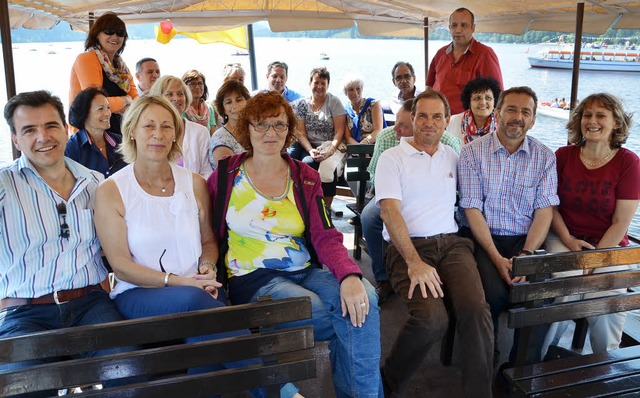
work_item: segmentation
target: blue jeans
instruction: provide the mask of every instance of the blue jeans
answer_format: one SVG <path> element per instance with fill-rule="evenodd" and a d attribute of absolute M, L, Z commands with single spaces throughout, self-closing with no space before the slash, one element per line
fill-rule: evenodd
<path fill-rule="evenodd" d="M 38 332 L 70 327 L 89 325 L 118 321 L 123 319 L 106 292 L 102 291 L 94 291 L 80 298 L 62 304 L 26 305 L 10 307 L 0 312 L 0 338 L 5 338 Z M 45 359 L 0 365 L 0 371 L 19 369 L 24 367 L 49 362 Z M 102 350 L 78 355 L 80 357 L 89 357 L 106 355 L 129 351 L 132 348 L 122 347 Z M 114 386 L 119 384 L 116 380 L 104 381 L 105 386 Z M 49 396 L 58 392 L 42 392 L 42 396 Z M 29 396 L 41 396 L 38 394 L 33 394 Z"/>
<path fill-rule="evenodd" d="M 349 316 L 343 317 L 341 308 L 340 285 L 336 278 L 328 271 L 312 266 L 305 272 L 276 277 L 257 291 L 251 301 L 257 301 L 258 296 L 269 295 L 274 299 L 307 296 L 311 298 L 312 308 L 312 320 L 300 321 L 280 325 L 281 328 L 313 324 L 315 341 L 329 340 L 334 384 L 337 397 L 382 397 L 383 393 L 379 371 L 380 357 L 380 339 L 379 310 L 375 290 L 367 280 L 362 280 L 369 298 L 370 310 L 363 327 L 355 327 L 351 324 Z"/>
<path fill-rule="evenodd" d="M 226 299 L 222 290 L 219 290 L 219 299 L 215 299 L 203 289 L 190 286 L 172 286 L 163 288 L 136 288 L 128 290 L 118 295 L 114 300 L 119 310 L 125 318 L 130 319 L 161 315 L 164 315 L 224 307 Z M 231 368 L 237 368 L 261 363 L 259 359 L 247 359 L 231 362 L 205 366 L 189 369 L 190 374 L 202 373 Z M 251 334 L 248 330 L 234 330 L 225 332 L 186 338 L 185 342 L 192 343 Z M 299 390 L 289 383 L 281 388 L 281 397 L 291 397 Z M 262 389 L 251 390 L 252 397 L 265 397 L 266 393 Z"/>
<path fill-rule="evenodd" d="M 374 196 L 364 208 L 360 216 L 363 234 L 371 260 L 371 267 L 376 281 L 389 281 L 383 257 L 383 239 L 382 235 L 383 227 L 383 223 L 380 212 L 380 208 L 375 203 L 376 200 Z"/>

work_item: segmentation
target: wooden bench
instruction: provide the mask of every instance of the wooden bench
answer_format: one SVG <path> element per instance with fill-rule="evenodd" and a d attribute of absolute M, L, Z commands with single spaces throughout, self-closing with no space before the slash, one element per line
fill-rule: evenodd
<path fill-rule="evenodd" d="M 81 396 L 120 397 L 209 397 L 216 394 L 237 392 L 265 386 L 269 397 L 279 397 L 280 384 L 315 377 L 315 360 L 312 353 L 314 342 L 312 326 L 275 330 L 274 326 L 281 323 L 311 318 L 311 303 L 308 297 L 266 301 L 254 303 L 186 313 L 137 319 L 35 333 L 0 340 L 0 365 L 31 360 L 44 360 L 48 363 L 27 366 L 17 370 L 0 372 L 0 396 L 13 396 L 32 392 L 56 390 L 77 386 L 92 385 L 135 375 L 134 381 L 119 380 L 123 385 L 85 393 Z M 260 357 L 263 364 L 190 375 L 185 371 L 190 368 L 240 360 Z M 181 340 L 187 337 L 233 330 L 255 328 L 256 332 L 242 336 L 195 343 L 186 343 Z M 111 348 L 133 346 L 132 350 L 124 353 L 89 358 L 69 359 L 71 355 Z"/>
<path fill-rule="evenodd" d="M 606 392 L 612 396 L 640 396 L 640 346 L 625 348 L 607 353 L 574 356 L 526 366 L 522 366 L 531 331 L 536 325 L 632 310 L 640 308 L 640 293 L 632 292 L 629 288 L 640 285 L 640 271 L 632 269 L 552 279 L 551 273 L 577 270 L 588 270 L 605 266 L 640 264 L 640 247 L 632 247 L 516 257 L 513 262 L 513 276 L 527 276 L 527 282 L 513 284 L 511 291 L 511 303 L 523 303 L 523 307 L 509 310 L 508 327 L 520 329 L 520 339 L 516 355 L 516 368 L 504 370 L 504 375 L 509 383 L 509 393 L 513 396 L 557 397 L 561 396 L 590 397 Z M 579 294 L 609 291 L 615 289 L 624 289 L 624 293 L 603 297 L 583 299 L 561 303 L 555 302 L 555 298 Z"/>
<path fill-rule="evenodd" d="M 361 257 L 361 248 L 365 245 L 363 237 L 360 216 L 362 211 L 366 204 L 365 197 L 367 190 L 367 183 L 371 177 L 367 170 L 374 150 L 375 144 L 351 144 L 347 146 L 347 157 L 345 178 L 347 182 L 354 182 L 356 186 L 355 194 L 356 202 L 348 204 L 345 206 L 356 215 L 353 220 L 354 230 L 354 246 L 353 257 L 358 261 Z"/>

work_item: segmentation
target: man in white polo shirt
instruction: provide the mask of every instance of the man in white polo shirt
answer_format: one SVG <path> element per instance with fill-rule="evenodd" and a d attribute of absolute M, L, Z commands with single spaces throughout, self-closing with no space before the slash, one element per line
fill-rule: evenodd
<path fill-rule="evenodd" d="M 458 156 L 453 149 L 442 144 L 440 140 L 449 121 L 450 111 L 446 98 L 440 92 L 429 90 L 417 96 L 411 109 L 414 137 L 403 137 L 399 145 L 382 153 L 375 172 L 376 197 L 384 224 L 383 237 L 388 244 L 385 261 L 393 289 L 404 300 L 409 312 L 409 317 L 382 369 L 385 396 L 403 396 L 414 373 L 420 366 L 431 347 L 443 337 L 448 327 L 448 305 L 456 318 L 457 340 L 462 346 L 462 382 L 465 396 L 491 397 L 493 333 L 489 307 L 485 300 L 481 281 L 473 255 L 473 243 L 468 239 L 457 236 L 458 227 L 454 218 Z M 448 296 L 447 303 L 443 299 L 445 290 Z"/>

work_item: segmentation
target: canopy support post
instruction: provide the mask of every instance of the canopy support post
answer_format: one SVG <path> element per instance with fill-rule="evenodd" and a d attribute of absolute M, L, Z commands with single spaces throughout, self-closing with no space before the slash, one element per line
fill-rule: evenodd
<path fill-rule="evenodd" d="M 423 20 L 424 42 L 424 55 L 425 77 L 425 86 L 426 84 L 426 77 L 428 73 L 429 63 L 429 43 L 428 45 L 429 37 L 429 21 L 427 16 Z"/>
<path fill-rule="evenodd" d="M 247 27 L 248 49 L 249 53 L 250 70 L 252 86 L 252 92 L 258 89 L 257 81 L 256 60 L 254 41 L 253 28 L 252 24 L 248 24 Z"/>
<path fill-rule="evenodd" d="M 571 90 L 570 107 L 571 111 L 575 108 L 577 103 L 578 87 L 579 83 L 580 61 L 581 48 L 584 14 L 584 0 L 579 0 L 577 4 L 576 21 L 574 44 L 573 59 L 572 82 Z"/>
<path fill-rule="evenodd" d="M 2 40 L 2 49 L 3 55 L 5 76 L 7 99 L 8 100 L 15 96 L 16 94 L 15 74 L 12 49 L 10 22 L 8 6 L 8 0 L 0 0 L 0 33 Z M 15 147 L 12 140 L 12 153 L 14 160 L 20 156 L 20 152 Z"/>

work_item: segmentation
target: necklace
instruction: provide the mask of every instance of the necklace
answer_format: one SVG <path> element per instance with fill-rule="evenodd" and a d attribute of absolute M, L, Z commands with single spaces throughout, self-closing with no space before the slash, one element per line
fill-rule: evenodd
<path fill-rule="evenodd" d="M 609 152 L 603 159 L 595 161 L 595 162 L 590 161 L 585 157 L 582 148 L 580 151 L 580 159 L 588 166 L 594 168 L 598 167 L 607 162 L 611 156 L 614 152 L 612 148 Z"/>
<path fill-rule="evenodd" d="M 164 193 L 166 193 L 166 187 L 164 186 L 161 187 L 161 192 Z"/>

